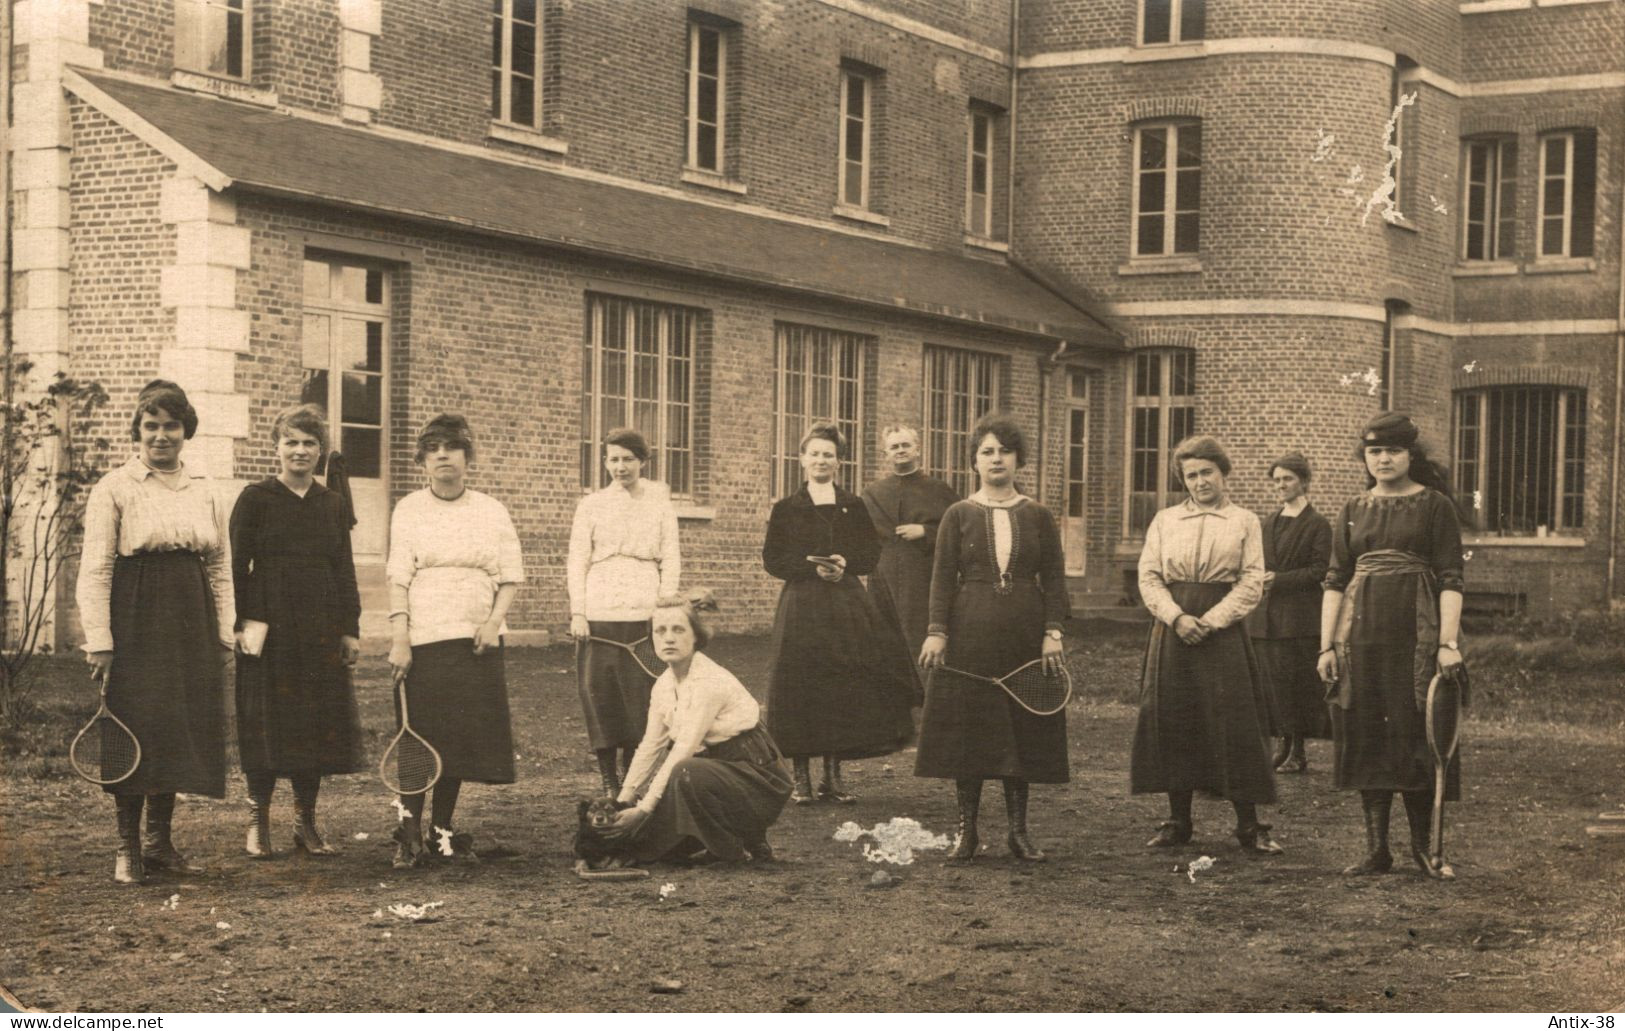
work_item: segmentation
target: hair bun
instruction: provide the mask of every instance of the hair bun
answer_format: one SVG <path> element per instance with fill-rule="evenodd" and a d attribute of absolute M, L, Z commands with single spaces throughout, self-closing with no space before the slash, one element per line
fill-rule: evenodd
<path fill-rule="evenodd" d="M 683 596 L 690 606 L 697 611 L 712 612 L 719 612 L 719 606 L 712 590 L 705 587 L 695 587 L 685 592 Z"/>

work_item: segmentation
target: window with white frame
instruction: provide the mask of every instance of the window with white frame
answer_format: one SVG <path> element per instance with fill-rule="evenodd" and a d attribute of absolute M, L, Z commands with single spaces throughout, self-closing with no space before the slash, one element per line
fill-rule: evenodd
<path fill-rule="evenodd" d="M 247 79 L 251 72 L 250 0 L 175 0 L 175 34 L 174 61 L 177 69 L 213 76 Z"/>
<path fill-rule="evenodd" d="M 1140 41 L 1142 45 L 1150 45 L 1199 41 L 1205 36 L 1205 0 L 1141 0 L 1140 13 Z"/>
<path fill-rule="evenodd" d="M 1479 531 L 1506 535 L 1524 535 L 1580 531 L 1584 528 L 1586 390 L 1570 387 L 1518 385 L 1456 392 L 1454 409 L 1454 460 L 1457 490 Z"/>
<path fill-rule="evenodd" d="M 1200 232 L 1201 124 L 1193 120 L 1175 123 L 1140 125 L 1134 131 L 1133 229 L 1132 253 L 1136 258 L 1198 253 Z"/>
<path fill-rule="evenodd" d="M 694 432 L 698 330 L 703 313 L 695 309 L 625 297 L 588 294 L 582 373 L 583 379 L 581 486 L 590 490 L 608 482 L 599 458 L 604 435 L 616 428 L 629 425 L 643 434 L 652 452 L 643 474 L 664 481 L 676 496 L 691 496 L 695 490 Z"/>
<path fill-rule="evenodd" d="M 529 128 L 540 127 L 541 99 L 542 11 L 539 0 L 492 0 L 492 116 L 495 120 Z"/>
<path fill-rule="evenodd" d="M 1537 258 L 1568 257 L 1591 257 L 1594 252 L 1594 241 L 1597 141 L 1596 130 L 1578 129 L 1541 136 L 1539 151 L 1539 208 L 1537 242 Z"/>
<path fill-rule="evenodd" d="M 1396 54 L 1390 82 L 1390 115 L 1392 129 L 1387 138 L 1387 170 L 1394 186 L 1389 197 L 1391 206 L 1384 211 L 1383 217 L 1391 224 L 1404 223 L 1404 205 L 1409 199 L 1408 170 L 1416 164 L 1406 160 L 1405 150 L 1409 142 L 1409 119 L 1413 118 L 1420 93 L 1416 85 L 1417 63 L 1406 55 Z"/>
<path fill-rule="evenodd" d="M 923 467 L 927 472 L 948 482 L 962 496 L 973 492 L 977 485 L 969 453 L 971 445 L 970 436 L 979 418 L 1000 406 L 1003 374 L 1003 359 L 996 354 L 929 345 L 924 350 L 923 388 L 924 394 L 924 416 Z M 1037 462 L 1037 456 L 1028 456 L 1029 462 Z"/>
<path fill-rule="evenodd" d="M 1489 261 L 1510 259 L 1515 256 L 1517 160 L 1517 142 L 1514 137 L 1469 139 L 1463 142 L 1464 193 L 1462 205 L 1463 217 L 1462 259 L 1466 261 Z"/>
<path fill-rule="evenodd" d="M 1148 350 L 1135 353 L 1129 372 L 1130 415 L 1126 533 L 1131 536 L 1142 536 L 1157 511 L 1179 500 L 1183 490 L 1177 481 L 1177 471 L 1171 467 L 1171 451 L 1176 443 L 1195 432 L 1196 352 L 1188 350 Z"/>
<path fill-rule="evenodd" d="M 838 162 L 840 171 L 839 200 L 842 205 L 858 208 L 869 208 L 872 149 L 874 77 L 869 73 L 843 67 L 841 78 L 839 151 Z"/>
<path fill-rule="evenodd" d="M 727 106 L 726 81 L 728 34 L 727 29 L 715 24 L 690 21 L 688 29 L 687 100 L 687 166 L 721 175 L 726 173 L 726 136 Z"/>
<path fill-rule="evenodd" d="M 776 374 L 773 496 L 784 496 L 804 480 L 799 460 L 800 438 L 815 421 L 834 421 L 849 444 L 839 477 L 843 487 L 860 493 L 865 482 L 864 413 L 864 363 L 874 338 L 862 334 L 789 323 L 775 325 Z"/>
<path fill-rule="evenodd" d="M 994 237 L 994 207 L 995 141 L 999 115 L 994 109 L 974 105 L 969 112 L 967 159 L 966 231 L 973 235 L 989 239 Z"/>

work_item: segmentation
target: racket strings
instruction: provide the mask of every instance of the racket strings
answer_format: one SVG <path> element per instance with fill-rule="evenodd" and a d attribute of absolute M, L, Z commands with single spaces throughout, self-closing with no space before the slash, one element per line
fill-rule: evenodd
<path fill-rule="evenodd" d="M 387 786 L 399 794 L 418 794 L 427 790 L 439 779 L 441 760 L 433 748 L 411 731 L 400 734 L 382 759 L 380 769 Z M 393 782 L 390 777 L 392 771 L 394 775 Z"/>
<path fill-rule="evenodd" d="M 1041 664 L 1030 664 L 1001 679 L 1002 686 L 1025 707 L 1039 714 L 1050 714 L 1063 709 L 1071 697 L 1071 681 L 1064 672 L 1051 675 L 1044 672 Z"/>
<path fill-rule="evenodd" d="M 133 734 L 109 714 L 104 713 L 97 716 L 73 742 L 70 749 L 70 761 L 86 778 L 98 783 L 115 783 L 125 779 L 133 773 L 140 760 L 139 745 Z"/>
<path fill-rule="evenodd" d="M 657 655 L 651 639 L 646 637 L 632 644 L 631 651 L 633 656 L 649 675 L 657 677 L 664 671 L 665 663 Z"/>

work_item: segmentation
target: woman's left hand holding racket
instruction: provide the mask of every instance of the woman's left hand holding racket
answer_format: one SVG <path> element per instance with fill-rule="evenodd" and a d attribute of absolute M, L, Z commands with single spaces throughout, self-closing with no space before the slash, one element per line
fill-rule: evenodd
<path fill-rule="evenodd" d="M 410 643 L 397 637 L 392 643 L 388 657 L 394 683 L 398 684 L 405 679 L 412 663 L 412 652 Z"/>

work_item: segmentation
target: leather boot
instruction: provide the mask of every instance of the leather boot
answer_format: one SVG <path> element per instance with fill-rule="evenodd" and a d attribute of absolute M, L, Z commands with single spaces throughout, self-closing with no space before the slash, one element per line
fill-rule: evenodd
<path fill-rule="evenodd" d="M 1392 868 L 1393 859 L 1389 849 L 1389 821 L 1393 794 L 1385 791 L 1362 791 L 1362 802 L 1367 844 L 1367 855 L 1361 862 L 1345 868 L 1343 874 L 1353 876 L 1386 873 Z"/>
<path fill-rule="evenodd" d="M 1410 833 L 1410 853 L 1413 860 L 1427 876 L 1437 879 L 1453 879 L 1455 875 L 1449 864 L 1434 859 L 1431 849 L 1433 797 L 1432 791 L 1407 791 L 1402 794 Z"/>
<path fill-rule="evenodd" d="M 423 865 L 427 860 L 422 833 L 422 821 L 420 815 L 407 815 L 402 817 L 392 836 L 398 845 L 392 860 L 392 868 L 399 870 L 408 870 Z"/>
<path fill-rule="evenodd" d="M 270 822 L 271 794 L 250 794 L 250 823 L 246 834 L 245 851 L 248 856 L 259 859 L 271 858 L 274 854 L 271 837 Z"/>
<path fill-rule="evenodd" d="M 945 862 L 952 864 L 965 863 L 975 859 L 979 849 L 977 824 L 983 781 L 977 780 L 956 780 L 956 796 L 958 811 L 958 824 L 956 841 Z"/>
<path fill-rule="evenodd" d="M 794 786 L 790 801 L 798 806 L 812 803 L 815 799 L 810 777 L 810 759 L 806 757 L 797 757 L 793 759 L 794 779 Z"/>
<path fill-rule="evenodd" d="M 826 801 L 838 803 L 850 803 L 856 801 L 856 796 L 848 792 L 841 777 L 840 760 L 826 755 L 823 767 L 824 771 L 823 780 L 819 788 L 818 797 Z"/>
<path fill-rule="evenodd" d="M 176 797 L 174 793 L 148 795 L 146 810 L 146 832 L 142 839 L 142 856 L 145 869 L 160 870 L 178 874 L 196 874 L 204 872 L 203 868 L 190 863 L 174 846 L 171 839 L 171 826 Z"/>
<path fill-rule="evenodd" d="M 1271 760 L 1271 766 L 1278 770 L 1285 764 L 1291 753 L 1292 738 L 1284 735 L 1280 740 L 1277 748 Z"/>
<path fill-rule="evenodd" d="M 296 849 L 310 856 L 328 856 L 338 854 L 339 850 L 324 841 L 318 830 L 315 817 L 320 781 L 318 777 L 307 778 L 302 776 L 293 779 L 296 821 L 293 833 L 293 838 Z"/>
<path fill-rule="evenodd" d="M 1044 862 L 1048 857 L 1033 844 L 1028 835 L 1027 824 L 1027 812 L 1029 793 L 1029 785 L 1025 780 L 1005 779 L 1003 784 L 1008 823 L 1007 843 L 1012 856 L 1025 862 Z"/>
<path fill-rule="evenodd" d="M 145 796 L 137 794 L 115 796 L 119 845 L 115 856 L 114 882 L 121 884 L 139 884 L 145 881 L 141 845 L 141 817 Z"/>

